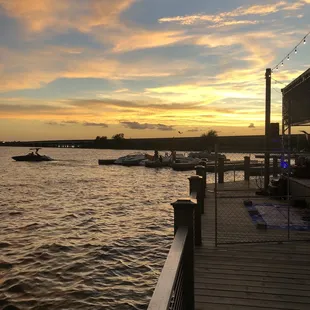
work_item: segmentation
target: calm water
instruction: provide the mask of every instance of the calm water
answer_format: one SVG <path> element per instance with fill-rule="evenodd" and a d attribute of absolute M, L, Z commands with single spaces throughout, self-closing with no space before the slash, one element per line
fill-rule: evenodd
<path fill-rule="evenodd" d="M 27 154 L 28 148 L 7 148 L 1 147 L 0 153 L 0 308 L 4 309 L 8 304 L 17 307 L 9 309 L 146 309 L 171 244 L 173 232 L 173 210 L 169 203 L 188 195 L 188 177 L 195 172 L 177 172 L 170 169 L 150 169 L 143 167 L 98 166 L 98 158 L 115 158 L 129 153 L 129 151 L 70 149 L 44 149 L 40 152 L 58 160 L 52 162 L 30 163 L 13 161 L 10 156 Z"/>

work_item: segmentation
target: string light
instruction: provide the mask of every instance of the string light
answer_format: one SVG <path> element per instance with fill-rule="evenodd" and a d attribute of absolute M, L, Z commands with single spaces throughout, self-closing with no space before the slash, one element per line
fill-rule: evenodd
<path fill-rule="evenodd" d="M 284 61 L 286 60 L 290 60 L 290 56 L 294 53 L 295 54 L 297 54 L 298 47 L 303 43 L 304 44 L 306 44 L 306 40 L 309 35 L 310 35 L 310 30 L 297 45 L 288 53 L 286 57 L 281 60 L 274 68 L 272 68 L 271 72 L 273 72 L 275 70 L 279 71 L 279 65 L 284 66 Z"/>
<path fill-rule="evenodd" d="M 280 83 L 278 84 L 287 85 L 285 83 L 277 80 L 273 78 L 271 78 L 276 84 Z"/>

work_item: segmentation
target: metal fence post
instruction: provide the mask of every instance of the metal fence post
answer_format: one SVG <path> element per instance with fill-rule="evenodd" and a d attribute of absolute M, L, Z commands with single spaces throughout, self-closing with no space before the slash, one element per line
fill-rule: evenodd
<path fill-rule="evenodd" d="M 217 247 L 218 243 L 218 238 L 217 234 L 218 226 L 218 220 L 217 222 L 218 216 L 218 194 L 217 196 L 218 188 L 218 152 L 219 146 L 217 143 L 215 146 L 215 177 L 214 192 L 215 210 L 215 214 L 214 229 L 214 233 L 215 247 Z"/>
<path fill-rule="evenodd" d="M 278 160 L 277 156 L 273 156 L 273 177 L 277 177 L 278 173 Z"/>
<path fill-rule="evenodd" d="M 219 157 L 218 160 L 218 183 L 224 183 L 224 159 L 223 157 Z"/>
<path fill-rule="evenodd" d="M 184 226 L 188 227 L 188 235 L 184 251 L 184 261 L 183 265 L 184 279 L 184 309 L 195 309 L 194 286 L 194 235 L 193 231 L 194 217 L 194 209 L 196 205 L 191 199 L 178 199 L 176 202 L 172 203 L 174 210 L 174 232 L 175 234 L 179 226 Z"/>

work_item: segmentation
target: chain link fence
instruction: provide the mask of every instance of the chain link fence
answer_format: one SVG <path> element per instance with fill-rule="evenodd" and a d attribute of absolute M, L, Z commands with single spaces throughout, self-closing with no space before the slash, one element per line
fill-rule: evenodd
<path fill-rule="evenodd" d="M 214 180 L 215 186 L 214 190 L 215 206 L 215 234 L 216 244 L 275 242 L 294 240 L 310 240 L 310 154 L 270 153 L 228 153 L 222 154 L 217 150 L 214 168 Z M 269 169 L 265 172 L 265 164 L 269 160 Z"/>

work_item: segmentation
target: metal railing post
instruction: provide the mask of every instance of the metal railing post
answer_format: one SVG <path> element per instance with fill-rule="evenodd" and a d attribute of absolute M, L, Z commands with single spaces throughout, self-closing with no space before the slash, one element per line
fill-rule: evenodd
<path fill-rule="evenodd" d="M 218 160 L 218 172 L 217 170 L 218 174 L 218 183 L 224 183 L 224 159 L 223 157 L 219 157 Z"/>
<path fill-rule="evenodd" d="M 278 173 L 278 160 L 277 156 L 273 156 L 273 177 L 277 177 Z"/>

